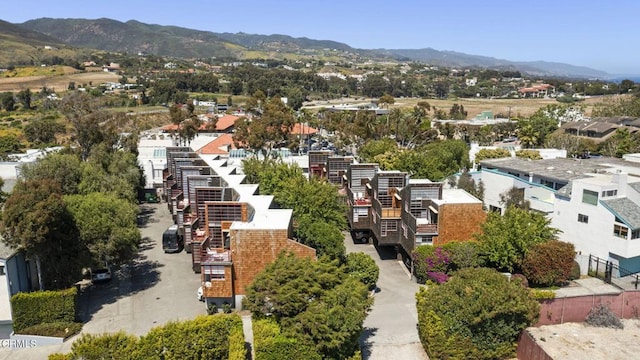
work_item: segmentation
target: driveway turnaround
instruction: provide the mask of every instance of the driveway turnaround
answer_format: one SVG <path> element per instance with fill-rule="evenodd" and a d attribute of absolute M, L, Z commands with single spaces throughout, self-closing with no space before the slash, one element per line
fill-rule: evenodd
<path fill-rule="evenodd" d="M 173 321 L 187 320 L 206 313 L 205 304 L 197 300 L 197 290 L 200 285 L 200 275 L 194 273 L 191 266 L 191 255 L 184 252 L 173 254 L 165 254 L 162 249 L 162 233 L 173 223 L 166 203 L 141 205 L 141 212 L 139 222 L 142 240 L 138 257 L 132 262 L 113 272 L 113 279 L 109 282 L 85 286 L 79 295 L 79 314 L 84 323 L 82 333 L 98 334 L 108 332 L 124 331 L 129 334 L 140 335 L 146 334 L 151 328 Z M 37 348 L 9 350 L 0 349 L 0 359 L 46 359 L 48 354 L 58 352 L 69 352 L 74 339 L 69 339 L 64 344 Z"/>
<path fill-rule="evenodd" d="M 364 360 L 381 360 L 398 359 L 415 360 L 428 359 L 419 339 L 417 329 L 417 312 L 415 304 L 415 295 L 420 286 L 414 281 L 409 279 L 409 273 L 400 261 L 396 260 L 393 249 L 382 247 L 377 248 L 370 244 L 354 244 L 350 234 L 346 232 L 345 239 L 345 245 L 348 253 L 355 252 L 362 252 L 371 256 L 376 262 L 380 269 L 380 273 L 373 307 L 364 322 L 364 332 L 360 340 Z"/>

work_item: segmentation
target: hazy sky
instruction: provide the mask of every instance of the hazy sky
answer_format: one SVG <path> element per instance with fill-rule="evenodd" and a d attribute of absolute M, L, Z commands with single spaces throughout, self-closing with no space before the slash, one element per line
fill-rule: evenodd
<path fill-rule="evenodd" d="M 356 48 L 433 48 L 439 50 L 450 50 L 517 61 L 545 60 L 586 66 L 616 74 L 640 74 L 639 48 L 637 39 L 640 34 L 640 0 L 537 0 L 531 1 L 509 0 L 439 0 L 398 0 L 392 1 L 370 0 L 327 0 L 314 2 L 301 0 L 183 0 L 179 1 L 117 0 L 98 2 L 69 0 L 23 1 L 9 0 L 0 5 L 0 19 L 14 23 L 43 17 L 93 19 L 103 17 L 124 21 L 134 19 L 142 22 L 164 25 L 173 25 L 216 32 L 241 32 L 257 34 L 284 34 L 296 37 L 339 41 Z"/>

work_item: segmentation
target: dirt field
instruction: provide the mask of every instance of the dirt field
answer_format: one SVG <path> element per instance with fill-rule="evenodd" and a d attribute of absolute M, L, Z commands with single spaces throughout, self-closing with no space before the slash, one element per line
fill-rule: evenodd
<path fill-rule="evenodd" d="M 531 334 L 542 347 L 553 359 L 572 360 L 600 359 L 615 360 L 632 359 L 637 358 L 640 353 L 640 320 L 621 320 L 625 326 L 623 330 L 604 328 L 596 328 L 577 323 L 567 323 L 559 325 L 551 325 L 528 329 Z"/>
<path fill-rule="evenodd" d="M 512 118 L 521 117 L 527 117 L 531 115 L 540 108 L 552 104 L 561 104 L 554 99 L 496 99 L 476 98 L 451 100 L 408 98 L 396 98 L 394 104 L 389 108 L 412 108 L 419 102 L 424 101 L 437 108 L 448 112 L 454 103 L 462 105 L 468 114 L 467 119 L 470 119 L 484 111 L 492 111 L 494 116 L 501 114 Z M 313 108 L 328 107 L 341 104 L 362 104 L 378 99 L 352 98 L 342 98 L 342 99 L 326 101 L 315 101 L 311 103 L 305 103 L 305 107 Z M 589 114 L 593 105 L 604 101 L 604 97 L 589 98 L 579 104 L 585 107 L 587 115 Z"/>
<path fill-rule="evenodd" d="M 119 78 L 118 74 L 100 71 L 92 72 L 79 72 L 69 67 L 65 67 L 65 73 L 61 75 L 49 76 L 31 76 L 8 78 L 0 78 L 0 92 L 5 92 L 9 91 L 16 92 L 29 88 L 32 92 L 37 92 L 45 86 L 57 92 L 67 90 L 69 82 L 75 82 L 77 86 L 91 82 L 95 85 L 103 82 L 112 81 L 118 82 Z"/>

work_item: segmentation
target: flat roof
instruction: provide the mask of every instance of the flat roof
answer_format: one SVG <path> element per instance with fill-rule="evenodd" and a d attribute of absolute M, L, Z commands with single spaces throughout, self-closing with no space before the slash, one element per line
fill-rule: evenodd
<path fill-rule="evenodd" d="M 433 199 L 433 202 L 439 205 L 450 204 L 482 204 L 482 201 L 476 198 L 464 190 L 462 189 L 443 189 L 442 199 Z"/>
<path fill-rule="evenodd" d="M 538 176 L 566 181 L 582 178 L 586 175 L 590 176 L 595 173 L 608 172 L 612 173 L 619 169 L 630 174 L 640 174 L 640 164 L 613 158 L 570 159 L 562 158 L 534 160 L 519 158 L 511 158 L 489 159 L 481 161 L 482 168 L 496 168 L 502 171 L 512 171 L 526 174 L 531 173 Z"/>

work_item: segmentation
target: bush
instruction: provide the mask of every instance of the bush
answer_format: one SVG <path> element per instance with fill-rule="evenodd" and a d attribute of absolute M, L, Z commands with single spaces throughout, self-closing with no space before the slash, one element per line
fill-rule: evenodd
<path fill-rule="evenodd" d="M 529 287 L 529 283 L 527 278 L 524 275 L 520 274 L 513 274 L 511 277 L 511 281 L 519 282 L 523 287 L 527 288 Z"/>
<path fill-rule="evenodd" d="M 474 241 L 457 241 L 455 242 L 450 242 L 443 245 L 441 247 L 450 254 L 450 258 L 449 271 L 453 271 L 470 267 L 481 267 L 483 264 L 482 259 L 479 253 L 479 244 Z"/>
<path fill-rule="evenodd" d="M 450 259 L 450 255 L 448 251 L 440 247 L 426 246 L 418 246 L 413 254 L 414 268 L 414 272 L 418 282 L 420 283 L 424 283 L 429 280 L 433 281 L 439 284 L 447 281 L 448 277 L 447 273 L 449 269 Z"/>
<path fill-rule="evenodd" d="M 23 329 L 44 323 L 73 323 L 76 319 L 76 301 L 77 291 L 75 287 L 70 289 L 55 291 L 40 291 L 28 293 L 21 292 L 15 295 L 11 298 L 11 302 L 13 317 L 13 328 L 16 333 L 22 333 Z"/>
<path fill-rule="evenodd" d="M 530 293 L 532 298 L 538 300 L 548 300 L 555 299 L 555 292 L 551 290 L 530 289 Z"/>
<path fill-rule="evenodd" d="M 617 316 L 613 313 L 609 307 L 603 304 L 600 304 L 591 309 L 585 320 L 585 323 L 591 326 L 598 327 L 614 328 L 619 329 L 623 329 L 624 325 Z"/>
<path fill-rule="evenodd" d="M 529 296 L 529 291 L 517 283 L 508 281 L 506 277 L 493 269 L 483 268 L 466 268 L 453 273 L 449 281 L 441 285 L 428 288 L 421 288 L 416 297 L 417 302 L 419 335 L 424 348 L 432 358 L 489 359 L 498 359 L 514 356 L 515 345 L 521 331 L 535 322 L 539 314 L 539 304 Z"/>
<path fill-rule="evenodd" d="M 229 337 L 234 327 L 242 328 L 242 320 L 238 314 L 218 314 L 211 316 L 204 315 L 188 321 L 169 323 L 161 327 L 154 328 L 147 334 L 140 338 L 137 351 L 137 358 L 144 359 L 164 358 L 169 359 L 193 359 L 197 358 L 212 359 L 223 359 L 228 357 L 229 349 Z"/>
<path fill-rule="evenodd" d="M 246 360 L 247 354 L 247 350 L 245 346 L 245 340 L 242 327 L 236 327 L 231 330 L 229 337 L 229 353 L 228 360 Z"/>
<path fill-rule="evenodd" d="M 118 359 L 131 358 L 136 349 L 138 342 L 137 336 L 129 335 L 123 332 L 116 332 L 118 333 L 97 335 L 91 334 L 84 334 L 72 344 L 71 351 L 68 357 L 72 359 L 98 360 L 105 359 Z"/>
<path fill-rule="evenodd" d="M 573 263 L 568 280 L 575 280 L 580 279 L 581 275 L 581 271 L 580 266 L 577 261 L 573 261 Z"/>
<path fill-rule="evenodd" d="M 566 282 L 570 276 L 574 261 L 575 252 L 573 244 L 555 240 L 535 245 L 530 250 L 525 256 L 522 269 L 524 274 L 531 283 L 540 286 L 549 286 Z"/>
<path fill-rule="evenodd" d="M 24 334 L 41 336 L 60 337 L 65 339 L 70 337 L 80 332 L 82 328 L 83 324 L 76 322 L 55 322 L 53 323 L 43 323 L 35 325 L 25 328 L 21 330 L 20 334 Z"/>
<path fill-rule="evenodd" d="M 350 275 L 357 278 L 361 282 L 367 286 L 369 290 L 375 289 L 377 281 L 379 277 L 379 269 L 372 257 L 364 253 L 349 253 L 346 258 L 346 272 Z"/>
<path fill-rule="evenodd" d="M 320 360 L 322 357 L 317 352 L 312 344 L 301 343 L 298 339 L 282 336 L 280 327 L 273 319 L 262 319 L 253 321 L 253 330 L 254 342 L 255 360 L 270 360 L 293 359 L 303 359 Z"/>

